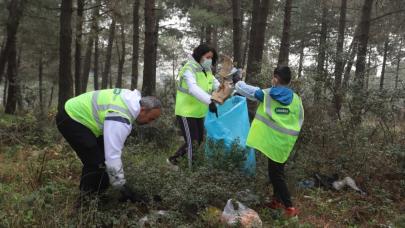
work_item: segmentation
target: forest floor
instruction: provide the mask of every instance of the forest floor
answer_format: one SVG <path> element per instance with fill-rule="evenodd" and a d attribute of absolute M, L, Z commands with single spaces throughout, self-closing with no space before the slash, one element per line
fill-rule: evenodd
<path fill-rule="evenodd" d="M 236 199 L 258 212 L 264 227 L 405 227 L 405 202 L 404 197 L 405 181 L 403 177 L 395 173 L 381 172 L 352 176 L 368 194 L 363 196 L 349 189 L 333 191 L 322 188 L 299 188 L 297 182 L 310 178 L 312 174 L 303 168 L 309 164 L 303 162 L 289 162 L 286 168 L 288 181 L 295 205 L 301 210 L 299 217 L 290 219 L 284 218 L 281 211 L 276 211 L 265 208 L 263 204 L 271 194 L 272 190 L 267 181 L 267 161 L 261 154 L 256 154 L 257 166 L 255 177 L 247 177 L 235 169 L 223 168 L 214 168 L 205 161 L 200 150 L 197 156 L 197 160 L 192 169 L 187 168 L 185 158 L 180 165 L 180 171 L 173 171 L 166 165 L 165 160 L 177 147 L 182 142 L 169 132 L 164 132 L 153 137 L 141 134 L 128 140 L 123 157 L 127 181 L 138 191 L 147 194 L 152 200 L 146 205 L 118 202 L 118 193 L 111 189 L 106 193 L 107 197 L 100 200 L 94 199 L 85 205 L 76 208 L 76 203 L 79 196 L 78 186 L 81 170 L 81 163 L 73 151 L 57 131 L 51 115 L 39 121 L 34 116 L 14 117 L 0 115 L 0 227 L 75 227 L 79 226 L 106 227 L 117 227 L 138 226 L 141 218 L 149 214 L 149 226 L 154 227 L 222 227 L 219 217 L 228 199 Z M 164 210 L 168 213 L 163 216 L 153 215 L 154 210 Z M 298 160 L 303 159 L 303 154 Z"/>

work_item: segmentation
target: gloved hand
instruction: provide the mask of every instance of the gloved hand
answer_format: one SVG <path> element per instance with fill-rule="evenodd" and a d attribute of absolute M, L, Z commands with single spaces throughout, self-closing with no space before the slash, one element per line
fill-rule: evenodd
<path fill-rule="evenodd" d="M 120 189 L 121 196 L 119 200 L 121 202 L 125 202 L 129 200 L 133 203 L 139 202 L 142 203 L 148 203 L 149 201 L 148 197 L 142 194 L 138 194 L 131 189 L 127 184 L 124 184 Z"/>
<path fill-rule="evenodd" d="M 236 72 L 232 74 L 232 81 L 234 85 L 242 79 L 242 69 L 237 69 L 237 70 Z"/>
<path fill-rule="evenodd" d="M 218 112 L 217 107 L 214 100 L 211 100 L 211 103 L 209 105 L 209 111 L 216 114 L 217 119 L 218 117 Z"/>

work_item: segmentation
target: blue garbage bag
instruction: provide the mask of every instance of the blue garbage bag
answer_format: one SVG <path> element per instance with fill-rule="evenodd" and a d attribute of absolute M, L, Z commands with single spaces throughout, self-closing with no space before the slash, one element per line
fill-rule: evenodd
<path fill-rule="evenodd" d="M 233 143 L 237 142 L 240 146 L 246 150 L 246 159 L 244 163 L 243 171 L 249 175 L 254 175 L 256 167 L 255 153 L 253 149 L 246 147 L 246 142 L 248 134 L 250 128 L 246 98 L 241 96 L 234 96 L 226 100 L 223 105 L 218 105 L 218 117 L 216 117 L 215 113 L 208 112 L 205 118 L 205 126 L 207 134 L 207 142 L 210 140 L 217 141 L 223 141 L 226 148 L 224 148 L 224 154 L 229 150 Z M 205 148 L 205 152 L 206 156 L 209 156 L 210 152 L 209 144 L 206 143 Z"/>

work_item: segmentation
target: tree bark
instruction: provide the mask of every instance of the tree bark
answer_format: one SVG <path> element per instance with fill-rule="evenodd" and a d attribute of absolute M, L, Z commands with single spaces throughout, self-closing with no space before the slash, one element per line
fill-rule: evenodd
<path fill-rule="evenodd" d="M 96 6 L 97 7 L 93 8 L 92 17 L 92 21 L 91 28 L 87 43 L 84 61 L 83 65 L 82 80 L 81 87 L 82 85 L 81 91 L 82 93 L 86 92 L 91 66 L 91 59 L 94 41 L 96 36 L 97 36 L 98 24 L 99 5 L 99 1 L 96 2 Z"/>
<path fill-rule="evenodd" d="M 44 108 L 43 95 L 43 52 L 41 49 L 38 62 L 38 86 L 39 102 L 41 116 L 44 112 Z"/>
<path fill-rule="evenodd" d="M 205 28 L 205 39 L 207 44 L 212 45 L 212 36 L 213 30 L 212 25 L 207 25 Z"/>
<path fill-rule="evenodd" d="M 340 112 L 342 104 L 341 83 L 342 85 L 342 75 L 344 68 L 344 55 L 343 51 L 344 45 L 344 35 L 346 23 L 346 18 L 347 0 L 341 0 L 340 15 L 338 29 L 337 51 L 336 52 L 335 68 L 334 97 L 334 104 L 337 115 L 340 116 Z"/>
<path fill-rule="evenodd" d="M 365 82 L 365 89 L 368 90 L 369 86 L 370 71 L 371 69 L 371 53 L 372 49 L 370 44 L 369 46 L 368 57 L 367 64 L 367 68 Z"/>
<path fill-rule="evenodd" d="M 108 40 L 106 57 L 104 69 L 102 76 L 101 89 L 106 89 L 108 84 L 111 68 L 111 65 L 112 49 L 115 36 L 115 31 L 116 23 L 115 16 L 113 16 L 109 31 L 109 35 Z M 111 79 L 110 81 L 110 86 L 111 84 Z"/>
<path fill-rule="evenodd" d="M 299 62 L 298 72 L 298 76 L 297 76 L 299 79 L 302 75 L 303 68 L 304 52 L 305 44 L 304 39 L 301 39 L 300 44 Z"/>
<path fill-rule="evenodd" d="M 278 60 L 278 66 L 288 66 L 289 62 L 289 58 L 290 38 L 290 30 L 292 2 L 292 0 L 286 0 L 285 4 L 284 13 L 284 22 L 282 35 Z"/>
<path fill-rule="evenodd" d="M 347 90 L 351 75 L 351 69 L 354 63 L 354 59 L 357 53 L 358 41 L 358 32 L 359 30 L 357 26 L 354 35 L 349 49 L 351 50 L 349 56 L 347 60 L 346 67 L 343 75 L 342 92 L 342 99 L 345 95 L 346 91 Z"/>
<path fill-rule="evenodd" d="M 401 60 L 400 54 L 398 54 L 397 59 L 396 69 L 395 80 L 395 89 L 399 88 L 398 87 L 399 75 L 400 64 Z M 399 51 L 401 50 L 400 48 Z"/>
<path fill-rule="evenodd" d="M 325 0 L 321 2 L 322 7 L 321 26 L 321 28 L 319 40 L 319 49 L 317 59 L 317 71 L 315 80 L 314 95 L 314 103 L 318 103 L 321 99 L 322 93 L 322 89 L 323 85 L 325 82 L 326 73 L 325 68 L 326 46 L 327 36 L 327 29 L 328 23 L 327 25 L 328 9 Z"/>
<path fill-rule="evenodd" d="M 82 82 L 81 74 L 82 66 L 81 68 L 82 58 L 82 36 L 83 18 L 84 4 L 84 0 L 77 0 L 77 8 L 76 27 L 75 48 L 75 94 L 76 96 L 80 94 L 81 94 L 82 88 L 81 82 Z"/>
<path fill-rule="evenodd" d="M 254 0 L 253 3 L 252 22 L 250 32 L 250 37 L 248 57 L 247 68 L 247 79 L 246 77 L 247 82 L 254 85 L 258 85 L 259 83 L 258 75 L 260 74 L 261 70 L 261 65 L 264 46 L 264 40 L 266 31 L 266 27 L 267 17 L 269 13 L 270 4 L 270 0 Z"/>
<path fill-rule="evenodd" d="M 72 0 L 62 0 L 61 8 L 60 25 L 60 39 L 59 50 L 60 54 L 59 75 L 59 87 L 58 110 L 61 111 L 64 109 L 64 105 L 67 100 L 73 96 L 73 81 L 71 67 L 71 54 L 72 32 L 71 22 L 72 16 Z"/>
<path fill-rule="evenodd" d="M 389 41 L 389 39 L 388 34 L 384 42 L 384 49 L 383 60 L 381 72 L 380 83 L 380 88 L 379 86 L 380 91 L 382 91 L 384 86 L 385 72 L 387 56 Z"/>
<path fill-rule="evenodd" d="M 117 43 L 118 59 L 119 59 L 118 68 L 118 72 L 117 79 L 115 87 L 118 88 L 122 88 L 122 81 L 123 69 L 125 61 L 125 57 L 126 53 L 125 48 L 126 44 L 125 39 L 124 25 L 122 23 L 121 25 L 121 51 L 119 51 L 119 46 L 117 41 Z"/>
<path fill-rule="evenodd" d="M 243 67 L 242 62 L 242 35 L 243 23 L 241 9 L 241 0 L 232 0 L 232 4 L 233 24 L 233 56 L 234 60 L 232 61 L 236 62 L 238 68 L 242 68 Z"/>
<path fill-rule="evenodd" d="M 5 67 L 7 58 L 6 57 L 6 49 L 5 42 L 2 46 L 0 53 L 0 84 L 1 84 L 3 77 Z"/>
<path fill-rule="evenodd" d="M 133 9 L 133 34 L 132 63 L 131 87 L 132 90 L 137 89 L 138 81 L 138 74 L 139 46 L 139 10 L 140 0 L 134 0 Z"/>
<path fill-rule="evenodd" d="M 5 79 L 3 93 L 3 106 L 5 109 L 6 105 L 7 98 L 8 86 L 8 81 L 6 77 Z"/>
<path fill-rule="evenodd" d="M 16 110 L 18 90 L 17 73 L 17 52 L 16 48 L 17 38 L 17 33 L 19 24 L 23 9 L 24 0 L 11 0 L 8 5 L 9 16 L 7 22 L 7 35 L 6 48 L 7 68 L 8 87 L 7 96 L 7 100 L 5 108 L 5 113 L 14 114 Z"/>
<path fill-rule="evenodd" d="M 94 90 L 98 90 L 99 88 L 98 78 L 99 78 L 98 74 L 99 70 L 99 39 L 98 35 L 96 35 L 94 43 L 94 67 L 93 72 L 94 70 Z"/>
<path fill-rule="evenodd" d="M 366 99 L 366 94 L 364 90 L 364 79 L 366 59 L 368 40 L 369 38 L 370 22 L 373 0 L 365 0 L 362 8 L 361 15 L 361 19 L 359 25 L 359 33 L 357 53 L 356 69 L 355 74 L 353 90 L 352 105 L 352 120 L 353 124 L 357 125 L 361 123 L 362 118 L 362 110 L 364 106 Z"/>
<path fill-rule="evenodd" d="M 243 51 L 242 62 L 242 67 L 244 67 L 246 63 L 247 56 L 249 45 L 250 35 L 249 31 L 248 31 L 251 26 L 252 22 L 252 17 L 253 16 L 249 15 L 247 21 L 245 29 L 244 28 L 245 34 L 245 38 Z"/>
<path fill-rule="evenodd" d="M 144 63 L 143 78 L 142 93 L 147 96 L 150 95 L 154 95 L 156 91 L 156 65 L 157 37 L 156 24 L 157 24 L 155 8 L 155 0 L 145 1 L 145 31 L 144 54 Z"/>

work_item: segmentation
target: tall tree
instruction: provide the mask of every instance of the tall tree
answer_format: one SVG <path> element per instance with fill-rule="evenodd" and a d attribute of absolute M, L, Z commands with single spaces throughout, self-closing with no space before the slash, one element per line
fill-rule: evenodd
<path fill-rule="evenodd" d="M 111 69 L 111 65 L 112 51 L 115 35 L 116 19 L 114 14 L 112 17 L 112 21 L 110 26 L 108 40 L 106 58 L 104 68 L 104 70 L 102 76 L 101 88 L 103 89 L 107 88 L 109 76 L 110 76 Z"/>
<path fill-rule="evenodd" d="M 238 63 L 237 64 L 237 67 L 240 68 L 243 66 L 242 63 L 242 32 L 243 24 L 241 6 L 241 0 L 232 0 L 232 5 L 233 25 L 233 52 L 234 62 Z"/>
<path fill-rule="evenodd" d="M 314 94 L 314 102 L 316 103 L 320 101 L 322 92 L 322 88 L 325 81 L 326 75 L 325 65 L 326 55 L 327 28 L 328 24 L 327 25 L 328 9 L 326 4 L 326 0 L 322 0 L 321 3 L 322 10 L 321 21 L 321 27 L 319 39 L 319 49 L 317 59 L 317 68 L 315 81 Z"/>
<path fill-rule="evenodd" d="M 157 41 L 157 22 L 155 4 L 155 0 L 145 1 L 145 30 L 144 53 L 144 63 L 143 78 L 142 93 L 145 95 L 154 95 L 156 88 L 156 63 Z"/>
<path fill-rule="evenodd" d="M 21 18 L 25 0 L 11 0 L 8 5 L 9 16 L 7 22 L 7 37 L 5 51 L 6 49 L 7 65 L 7 71 L 8 91 L 7 100 L 5 108 L 5 113 L 14 114 L 16 110 L 17 100 L 18 85 L 17 78 L 17 52 L 16 48 L 17 44 L 17 34 L 19 23 Z"/>
<path fill-rule="evenodd" d="M 94 90 L 98 90 L 99 88 L 98 78 L 99 68 L 99 38 L 97 34 L 96 35 L 94 43 L 94 70 L 93 68 L 94 74 Z"/>
<path fill-rule="evenodd" d="M 77 0 L 77 8 L 76 27 L 75 48 L 75 95 L 77 95 L 81 94 L 82 89 L 81 82 L 82 82 L 81 73 L 82 67 L 81 69 L 82 57 L 82 36 L 83 18 L 84 4 L 84 0 Z"/>
<path fill-rule="evenodd" d="M 118 42 L 118 40 L 116 46 L 117 46 L 118 62 L 118 72 L 117 79 L 115 87 L 118 88 L 122 88 L 122 78 L 126 52 L 125 48 L 126 44 L 125 37 L 125 30 L 124 25 L 122 22 L 120 27 L 121 37 L 121 51 Z"/>
<path fill-rule="evenodd" d="M 248 77 L 246 78 L 249 83 L 257 85 L 259 83 L 257 75 L 261 73 L 261 65 L 264 46 L 264 42 L 266 27 L 267 17 L 269 13 L 270 4 L 271 0 L 253 0 L 252 24 L 250 30 L 250 36 L 248 56 L 247 69 L 247 73 Z"/>
<path fill-rule="evenodd" d="M 83 67 L 81 88 L 81 92 L 85 92 L 87 89 L 87 87 L 89 76 L 91 65 L 91 61 L 92 51 L 94 43 L 95 38 L 97 35 L 98 31 L 98 24 L 99 4 L 100 4 L 99 0 L 98 0 L 93 10 L 91 20 L 92 18 L 91 28 L 87 43 L 84 60 Z"/>
<path fill-rule="evenodd" d="M 385 37 L 384 45 L 383 56 L 383 60 L 381 72 L 380 81 L 380 85 L 379 89 L 382 90 L 383 90 L 384 85 L 385 73 L 386 67 L 387 55 L 388 51 L 389 39 L 388 34 L 386 38 Z"/>
<path fill-rule="evenodd" d="M 61 6 L 60 25 L 60 37 L 59 50 L 60 54 L 59 73 L 59 87 L 58 110 L 63 110 L 66 101 L 73 96 L 73 83 L 71 67 L 71 54 L 72 32 L 71 22 L 72 16 L 72 0 L 62 0 Z"/>
<path fill-rule="evenodd" d="M 337 47 L 335 61 L 335 73 L 334 71 L 335 76 L 334 87 L 334 104 L 336 112 L 339 116 L 342 104 L 341 84 L 342 82 L 342 75 L 344 68 L 344 54 L 343 50 L 344 46 L 344 39 L 346 22 L 346 18 L 347 0 L 341 0 L 340 15 L 338 28 L 338 32 Z"/>
<path fill-rule="evenodd" d="M 134 0 L 133 7 L 133 30 L 132 57 L 132 65 L 131 84 L 131 88 L 132 90 L 137 88 L 138 80 L 138 69 L 139 49 L 139 12 L 140 0 Z"/>
<path fill-rule="evenodd" d="M 6 54 L 5 43 L 4 43 L 1 48 L 0 53 L 0 84 L 1 84 L 3 77 L 3 75 L 6 63 L 7 57 L 6 59 Z"/>
<path fill-rule="evenodd" d="M 358 26 L 359 28 L 358 41 L 357 56 L 355 76 L 353 86 L 352 109 L 352 120 L 354 124 L 359 124 L 361 121 L 362 111 L 366 98 L 366 94 L 363 89 L 364 85 L 364 81 L 366 60 L 367 48 L 369 38 L 370 22 L 373 0 L 365 0 L 361 12 L 361 18 Z"/>
<path fill-rule="evenodd" d="M 393 88 L 397 89 L 398 88 L 399 74 L 400 65 L 401 59 L 402 55 L 401 57 L 401 52 L 403 44 L 403 39 L 401 39 L 400 42 L 399 47 L 397 53 L 396 59 L 397 61 L 395 75 L 395 87 Z"/>
<path fill-rule="evenodd" d="M 290 27 L 292 3 L 292 0 L 286 0 L 285 2 L 284 15 L 284 20 L 282 36 L 281 41 L 279 54 L 278 59 L 278 63 L 279 67 L 281 65 L 288 66 L 289 60 L 290 37 Z"/>
<path fill-rule="evenodd" d="M 302 75 L 303 68 L 304 54 L 305 43 L 304 39 L 301 39 L 300 43 L 299 56 L 299 64 L 297 77 L 300 78 Z"/>

